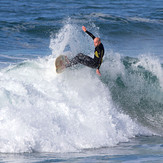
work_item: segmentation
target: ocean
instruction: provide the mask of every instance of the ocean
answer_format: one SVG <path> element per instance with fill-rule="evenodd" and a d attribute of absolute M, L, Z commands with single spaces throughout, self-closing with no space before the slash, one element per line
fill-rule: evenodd
<path fill-rule="evenodd" d="M 129 162 L 127 163 L 148 162 L 162 162 L 163 158 L 163 0 L 105 0 L 101 1 L 95 0 L 41 0 L 1 0 L 0 3 L 0 162 L 4 163 L 8 162 L 13 163 L 42 163 L 51 162 L 84 163 Z M 94 69 L 89 68 L 79 64 L 73 67 L 66 69 L 62 74 L 56 74 L 55 65 L 55 58 L 62 54 L 71 59 L 79 53 L 83 53 L 91 57 L 94 55 L 94 47 L 92 39 L 85 33 L 81 30 L 83 25 L 92 33 L 97 37 L 100 37 L 105 49 L 105 55 L 100 70 L 102 75 L 99 77 Z"/>

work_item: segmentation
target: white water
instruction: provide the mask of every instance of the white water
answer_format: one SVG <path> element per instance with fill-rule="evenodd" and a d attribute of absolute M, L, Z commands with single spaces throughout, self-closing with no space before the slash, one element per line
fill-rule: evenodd
<path fill-rule="evenodd" d="M 26 61 L 20 64 L 7 67 L 0 72 L 0 152 L 7 153 L 12 153 L 31 152 L 35 151 L 40 152 L 61 152 L 78 151 L 84 148 L 97 148 L 105 146 L 113 146 L 120 142 L 126 141 L 130 138 L 136 135 L 145 133 L 144 129 L 132 121 L 130 117 L 120 112 L 120 108 L 117 108 L 113 102 L 108 88 L 104 85 L 94 71 L 89 68 L 84 67 L 74 70 L 68 70 L 64 73 L 57 75 L 55 72 L 54 63 L 56 56 L 62 53 L 71 54 L 72 56 L 80 50 L 81 45 L 74 39 L 79 36 L 86 38 L 81 33 L 77 31 L 73 38 L 70 37 L 71 29 L 75 27 L 70 25 L 65 25 L 59 34 L 55 38 L 51 38 L 51 42 L 50 46 L 52 50 L 53 55 L 46 58 L 35 60 Z M 70 52 L 65 52 L 66 45 L 70 47 Z M 67 31 L 66 35 L 60 33 Z M 83 41 L 82 46 L 86 46 Z M 71 42 L 70 46 L 67 42 Z M 89 53 L 89 48 L 87 52 Z"/>
<path fill-rule="evenodd" d="M 161 66 L 161 64 L 158 58 L 157 58 L 153 56 L 148 55 L 148 57 L 143 55 L 142 55 L 138 58 L 141 60 L 137 63 L 137 67 L 139 65 L 144 67 L 144 68 L 150 72 L 152 72 L 152 74 L 156 75 L 157 79 L 158 78 L 160 85 L 160 86 L 162 89 L 163 91 L 163 70 Z"/>

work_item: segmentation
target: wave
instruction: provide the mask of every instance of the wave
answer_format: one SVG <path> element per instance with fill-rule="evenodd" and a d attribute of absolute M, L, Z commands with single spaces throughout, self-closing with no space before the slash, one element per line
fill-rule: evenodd
<path fill-rule="evenodd" d="M 141 39 L 147 38 L 152 40 L 154 37 L 158 35 L 159 36 L 162 32 L 162 28 L 163 22 L 161 18 L 161 17 L 157 19 L 153 18 L 148 18 L 139 16 L 122 16 L 110 14 L 96 13 L 92 13 L 88 15 L 85 17 L 91 19 L 92 22 L 96 22 L 96 23 L 100 29 L 101 29 L 105 32 L 103 33 L 109 33 L 109 36 L 113 38 L 119 38 L 122 36 L 126 36 L 122 39 L 130 39 L 135 38 L 136 40 L 138 35 L 139 37 L 137 38 L 143 38 Z"/>
<path fill-rule="evenodd" d="M 67 71 L 59 76 L 55 73 L 54 64 L 54 58 L 29 61 L 7 68 L 0 73 L 1 78 L 0 101 L 0 146 L 1 144 L 0 152 L 10 153 L 33 152 L 60 152 L 77 151 L 86 148 L 96 148 L 106 146 L 112 146 L 122 141 L 128 141 L 128 138 L 132 137 L 140 133 L 144 133 L 145 131 L 136 125 L 128 115 L 118 112 L 112 101 L 108 88 L 94 75 L 90 69 L 86 68 L 78 70 Z M 84 73 L 86 71 L 89 73 Z"/>
<path fill-rule="evenodd" d="M 103 70 L 105 74 L 103 77 L 103 82 L 107 84 L 110 89 L 112 97 L 116 104 L 121 107 L 122 110 L 133 119 L 135 119 L 144 126 L 148 127 L 150 130 L 162 135 L 163 127 L 163 122 L 162 120 L 163 114 L 162 110 L 163 106 L 163 66 L 160 62 L 158 58 L 152 56 L 142 55 L 137 58 L 126 57 L 122 57 L 118 54 L 111 54 L 108 61 L 104 63 L 107 68 Z"/>
<path fill-rule="evenodd" d="M 92 13 L 88 16 L 97 18 L 101 20 L 108 20 L 116 22 L 120 22 L 129 23 L 135 22 L 148 23 L 161 24 L 163 23 L 162 19 L 157 19 L 149 18 L 134 16 L 132 17 L 131 15 L 130 17 L 124 16 L 124 17 L 116 15 L 109 14 L 99 13 Z"/>
<path fill-rule="evenodd" d="M 66 24 L 56 35 L 52 35 L 50 45 L 52 51 L 52 55 L 39 59 L 25 61 L 15 65 L 11 65 L 5 68 L 0 71 L 0 153 L 44 152 L 62 152 L 79 151 L 86 148 L 93 148 L 108 147 L 116 145 L 120 142 L 124 142 L 137 135 L 144 135 L 159 134 L 160 126 L 153 130 L 154 123 L 159 124 L 158 118 L 162 113 L 158 106 L 162 106 L 161 98 L 162 84 L 162 69 L 160 66 L 159 60 L 155 59 L 153 63 L 150 58 L 140 57 L 139 59 L 127 58 L 123 58 L 117 54 L 107 53 L 105 61 L 101 69 L 102 78 L 99 78 L 92 69 L 86 67 L 80 66 L 75 69 L 67 69 L 64 73 L 57 75 L 55 71 L 54 62 L 56 57 L 61 54 L 65 54 L 72 57 L 81 50 L 83 46 L 91 46 L 83 42 L 78 42 L 79 37 L 92 43 L 92 40 L 76 28 L 76 25 Z M 155 105 L 152 109 L 150 105 L 153 99 Z M 93 47 L 86 49 L 88 54 L 91 50 Z"/>
<path fill-rule="evenodd" d="M 18 22 L 7 22 L 3 21 L 1 27 L 2 25 L 1 30 L 6 33 L 9 33 L 9 35 L 14 35 L 16 33 L 18 36 L 21 33 L 25 33 L 30 35 L 34 35 L 36 37 L 46 38 L 48 37 L 49 39 L 50 32 L 54 30 L 52 26 L 50 25 L 48 25 L 44 23 L 45 24 L 38 22 L 26 22 L 22 21 Z"/>

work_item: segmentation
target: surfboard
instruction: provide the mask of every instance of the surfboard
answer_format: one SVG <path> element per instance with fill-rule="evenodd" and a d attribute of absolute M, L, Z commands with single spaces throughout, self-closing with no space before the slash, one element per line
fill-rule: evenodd
<path fill-rule="evenodd" d="M 70 63 L 69 62 L 69 61 L 67 57 L 68 56 L 61 55 L 57 57 L 55 61 L 56 71 L 58 73 L 62 73 L 66 68 L 66 64 Z"/>

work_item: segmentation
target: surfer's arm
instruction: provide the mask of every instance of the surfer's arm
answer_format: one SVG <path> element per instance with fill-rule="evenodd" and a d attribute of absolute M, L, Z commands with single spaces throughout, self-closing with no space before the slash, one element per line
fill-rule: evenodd
<path fill-rule="evenodd" d="M 102 56 L 99 61 L 98 68 L 97 66 L 96 73 L 97 75 L 101 76 L 100 70 L 99 70 L 102 63 Z"/>
<path fill-rule="evenodd" d="M 88 34 L 91 38 L 92 36 L 93 41 L 95 38 L 95 36 L 91 33 L 88 31 L 85 32 Z"/>
<path fill-rule="evenodd" d="M 103 52 L 105 51 L 101 50 L 101 52 L 99 49 L 99 56 L 100 56 L 99 60 L 99 64 L 96 70 L 96 72 L 100 77 L 101 75 L 101 74 L 99 70 L 101 65 L 103 61 L 103 57 L 104 53 Z"/>
<path fill-rule="evenodd" d="M 100 62 L 98 67 L 96 68 L 99 70 L 102 62 Z"/>
<path fill-rule="evenodd" d="M 100 69 L 100 67 L 103 61 L 104 51 L 103 49 L 97 48 L 97 52 L 99 57 L 99 61 L 98 64 L 99 62 L 97 69 Z"/>
<path fill-rule="evenodd" d="M 86 27 L 82 26 L 83 31 L 87 33 L 90 37 L 92 37 L 93 40 L 96 38 L 93 34 L 86 30 Z"/>

